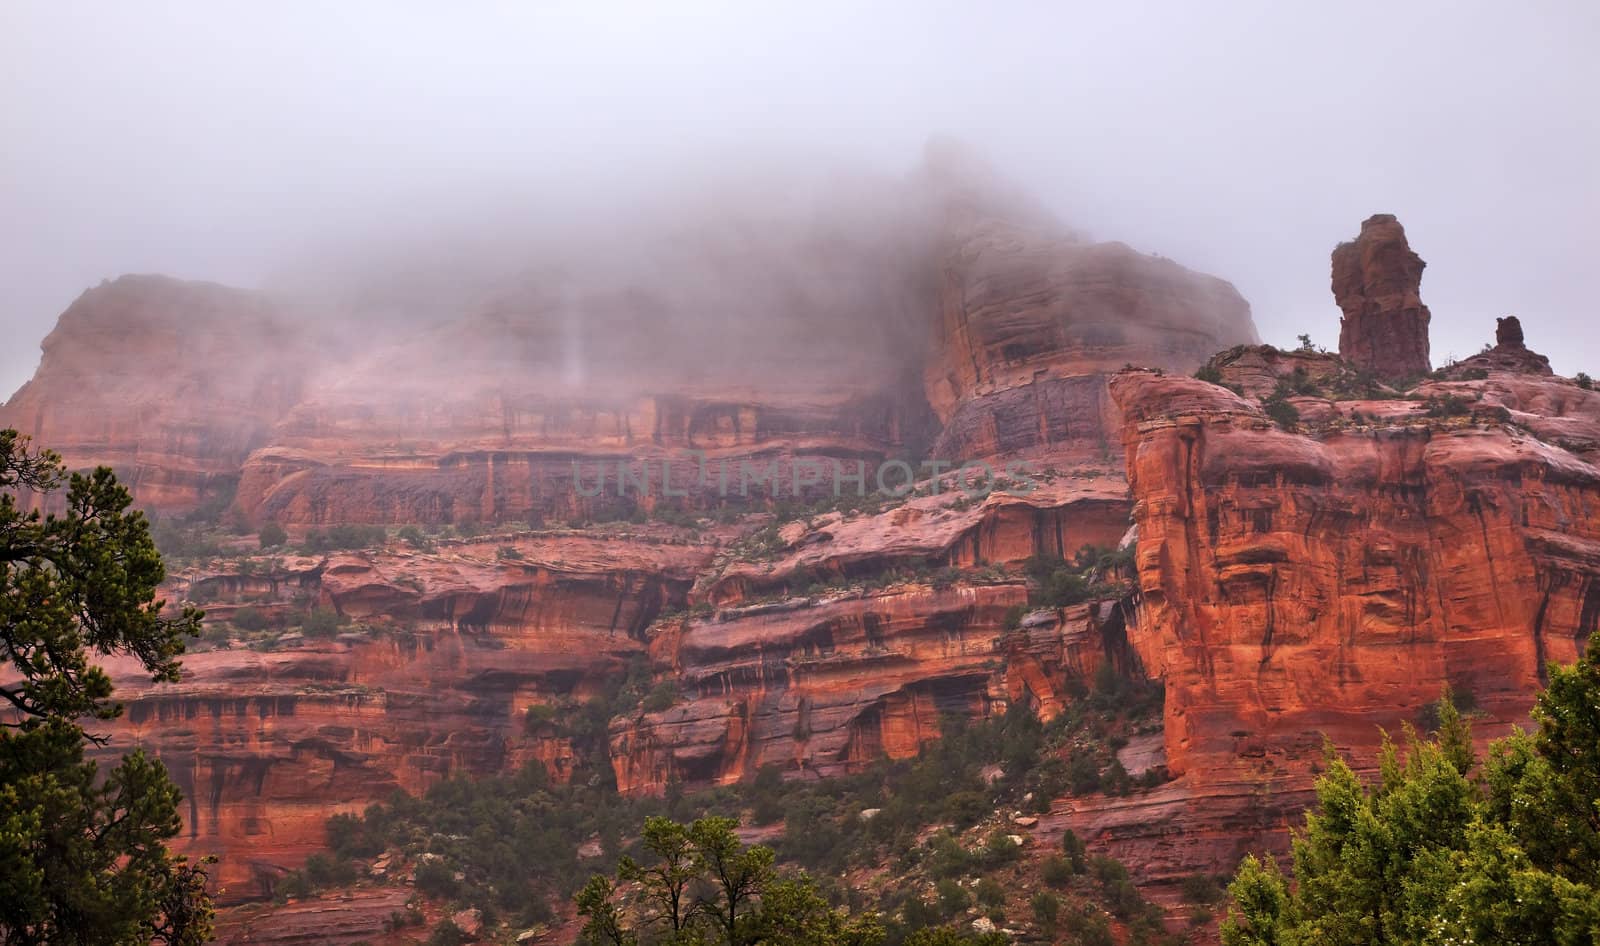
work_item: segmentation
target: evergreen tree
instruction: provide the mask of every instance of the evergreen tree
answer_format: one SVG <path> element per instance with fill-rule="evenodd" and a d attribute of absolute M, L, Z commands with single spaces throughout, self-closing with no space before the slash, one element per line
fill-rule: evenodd
<path fill-rule="evenodd" d="M 13 430 L 0 431 L 0 641 L 10 665 L 0 696 L 10 715 L 0 719 L 0 942 L 7 944 L 197 944 L 209 938 L 212 919 L 204 866 L 171 855 L 164 846 L 179 831 L 178 792 L 160 763 L 136 751 L 102 776 L 84 756 L 85 742 L 103 740 L 84 731 L 78 720 L 115 718 L 110 676 L 90 662 L 90 653 L 131 655 L 157 680 L 176 680 L 185 636 L 199 633 L 200 612 L 189 610 L 167 620 L 154 594 L 165 572 L 144 519 L 108 468 L 68 478 L 58 456 L 33 449 Z M 65 483 L 64 512 L 48 516 L 27 507 L 51 505 Z"/>
<path fill-rule="evenodd" d="M 1549 687 L 1539 695 L 1533 715 L 1541 727 L 1533 735 L 1519 731 L 1495 744 L 1480 780 L 1470 776 L 1475 762 L 1470 731 L 1446 691 L 1439 705 L 1439 727 L 1433 740 L 1421 740 L 1407 726 L 1405 759 L 1385 737 L 1377 785 L 1366 786 L 1346 763 L 1330 755 L 1329 769 L 1316 783 L 1317 806 L 1293 841 L 1293 872 L 1286 878 L 1273 861 L 1246 857 L 1230 886 L 1232 905 L 1221 929 L 1224 946 L 1277 946 L 1480 943 L 1572 946 L 1600 944 L 1600 639 L 1597 635 L 1575 667 L 1551 667 Z"/>

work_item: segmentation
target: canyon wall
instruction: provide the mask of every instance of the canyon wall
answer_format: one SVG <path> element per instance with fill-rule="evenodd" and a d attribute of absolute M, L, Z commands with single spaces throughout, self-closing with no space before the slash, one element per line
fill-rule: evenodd
<path fill-rule="evenodd" d="M 154 276 L 124 276 L 88 290 L 61 315 L 54 330 L 43 340 L 41 362 L 34 376 L 0 408 L 0 426 L 15 428 L 63 456 L 73 469 L 111 465 L 145 508 L 160 511 L 189 511 L 210 501 L 227 505 L 244 462 L 304 394 L 321 356 L 308 331 L 272 302 L 256 294 L 222 286 Z"/>
<path fill-rule="evenodd" d="M 106 753 L 151 746 L 185 790 L 185 850 L 217 853 L 229 899 L 259 898 L 322 844 L 325 818 L 457 774 L 507 772 L 533 759 L 564 780 L 583 764 L 562 721 L 628 685 L 645 691 L 599 724 L 603 761 L 626 793 L 733 782 L 775 765 L 789 778 L 823 777 L 915 754 L 947 714 L 984 715 L 1019 702 L 1051 717 L 1104 668 L 1165 683 L 1162 731 L 1126 753 L 1129 772 L 1165 766 L 1169 780 L 1126 796 L 1060 798 L 1046 819 L 1127 860 L 1147 884 L 1229 869 L 1244 850 L 1274 845 L 1309 789 L 1324 741 L 1370 762 L 1379 731 L 1415 719 L 1446 683 L 1473 700 L 1485 738 L 1523 717 L 1548 660 L 1570 660 L 1600 620 L 1600 396 L 1558 377 L 1506 322 L 1491 353 L 1446 368 L 1407 391 L 1388 386 L 1427 370 L 1427 312 L 1416 292 L 1422 264 L 1382 216 L 1334 255 L 1334 291 L 1354 340 L 1338 355 L 1258 347 L 1248 308 L 1229 284 L 1116 244 L 1092 244 L 1034 215 L 1000 214 L 991 198 L 945 188 L 927 240 L 863 250 L 860 241 L 776 239 L 726 257 L 773 274 L 814 267 L 835 277 L 758 295 L 771 319 L 682 321 L 705 300 L 647 281 L 616 295 L 527 287 L 447 325 L 346 349 L 254 295 L 139 276 L 86 293 L 47 341 L 39 374 L 0 413 L 76 466 L 111 463 L 151 509 L 195 512 L 232 495 L 229 518 L 307 529 L 341 522 L 492 530 L 481 538 L 388 537 L 363 550 L 314 555 L 255 549 L 252 534 L 172 570 L 167 596 L 207 607 L 211 630 L 177 684 L 154 686 L 114 664 L 126 709 Z M 1132 544 L 1134 588 L 1070 607 L 1029 610 L 1028 561 Z M 797 469 L 814 460 L 860 462 L 983 459 L 1002 472 L 993 492 L 968 495 L 957 474 L 921 475 L 913 494 L 834 497 L 830 478 Z M 619 469 L 652 471 L 649 488 L 618 489 Z M 739 490 L 740 464 L 760 464 L 767 481 Z M 707 352 L 705 371 L 681 371 L 688 350 Z M 334 615 L 338 626 L 293 630 L 314 614 Z"/>

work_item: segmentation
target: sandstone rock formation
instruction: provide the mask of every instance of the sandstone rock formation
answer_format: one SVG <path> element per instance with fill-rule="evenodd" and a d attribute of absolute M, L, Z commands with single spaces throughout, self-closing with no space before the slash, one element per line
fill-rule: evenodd
<path fill-rule="evenodd" d="M 1370 379 L 1408 380 L 1427 372 L 1427 311 L 1416 294 L 1422 266 L 1393 217 L 1375 217 L 1334 254 L 1334 291 L 1345 314 L 1340 356 L 1257 347 L 1247 307 L 1228 284 L 1116 244 L 1091 244 L 1034 216 L 1000 215 L 987 195 L 945 189 L 936 237 L 910 267 L 832 238 L 725 251 L 734 263 L 770 256 L 823 268 L 835 289 L 892 269 L 892 285 L 818 296 L 781 280 L 761 301 L 779 314 L 730 344 L 738 320 L 713 320 L 681 337 L 639 316 L 683 314 L 701 302 L 643 278 L 627 292 L 596 296 L 535 286 L 449 324 L 327 359 L 268 303 L 223 289 L 138 278 L 92 290 L 62 318 L 37 377 L 0 414 L 77 464 L 111 462 L 154 508 L 193 509 L 213 487 L 238 481 L 235 514 L 303 529 L 330 523 L 499 525 L 493 535 L 311 556 L 236 548 L 173 573 L 169 598 L 201 603 L 221 632 L 187 659 L 183 682 L 157 686 L 115 666 L 126 709 L 107 752 L 142 743 L 164 759 L 187 796 L 185 849 L 225 855 L 218 872 L 233 898 L 258 898 L 322 844 L 325 817 L 456 774 L 500 773 L 537 759 L 559 780 L 577 769 L 574 745 L 548 719 L 638 673 L 664 689 L 601 725 L 600 754 L 625 792 L 728 783 L 774 764 L 790 777 L 821 777 L 916 753 L 946 713 L 985 714 L 1018 703 L 1055 715 L 1102 669 L 1165 681 L 1163 728 L 1124 749 L 1129 772 L 1165 766 L 1176 779 L 1136 794 L 1059 799 L 1035 837 L 1070 827 L 1156 883 L 1230 869 L 1241 851 L 1273 844 L 1309 789 L 1324 738 L 1370 764 L 1379 726 L 1397 729 L 1448 684 L 1475 697 L 1485 738 L 1522 717 L 1547 660 L 1570 659 L 1600 620 L 1600 397 L 1548 373 L 1505 322 L 1492 359 L 1465 361 L 1402 396 Z M 760 462 L 790 484 L 806 459 L 876 462 L 922 455 L 1024 463 L 990 496 L 967 497 L 949 472 L 896 499 L 787 511 L 768 488 L 731 502 L 702 464 Z M 1028 613 L 1027 559 L 1133 543 L 1137 584 L 1130 594 Z M 346 622 L 320 639 L 296 632 L 238 635 L 225 622 L 288 619 L 316 606 Z M 588 478 L 651 464 L 650 494 L 591 493 Z M 1259 402 L 1287 385 L 1301 420 L 1292 434 L 1267 419 Z M 308 901 L 283 915 L 285 935 L 312 938 L 328 904 Z M 706 372 L 685 375 L 672 351 L 717 351 Z M 274 926 L 272 916 L 235 914 L 239 938 Z M 1227 388 L 1186 376 L 1220 348 L 1209 367 Z M 374 915 L 393 899 L 365 894 L 351 910 Z M 823 342 L 796 350 L 796 339 L 822 326 Z"/>
<path fill-rule="evenodd" d="M 1256 340 L 1248 305 L 1229 283 L 1190 271 L 1169 260 L 1139 253 L 1120 243 L 1091 244 L 988 218 L 953 225 L 939 272 L 939 329 L 924 373 L 928 400 L 944 426 L 935 455 L 968 458 L 1044 452 L 1082 462 L 1105 460 L 1116 447 L 1116 421 L 1104 389 L 1105 375 L 1130 363 L 1188 373 L 1220 347 L 1217 340 L 1244 343 Z"/>
<path fill-rule="evenodd" d="M 187 511 L 212 498 L 225 505 L 247 456 L 301 398 L 320 358 L 306 331 L 268 299 L 246 291 L 155 276 L 123 276 L 86 292 L 64 312 L 44 344 L 37 374 L 0 408 L 0 426 L 13 427 L 62 455 L 72 468 L 112 465 L 146 509 Z"/>
<path fill-rule="evenodd" d="M 1332 291 L 1342 313 L 1339 353 L 1351 364 L 1386 381 L 1414 379 L 1430 372 L 1428 328 L 1431 316 L 1420 296 L 1420 282 L 1425 262 L 1410 249 L 1403 227 L 1393 215 L 1377 214 L 1364 221 L 1357 239 L 1337 245 L 1332 255 Z"/>
<path fill-rule="evenodd" d="M 1166 681 L 1166 762 L 1184 790 L 1219 810 L 1243 814 L 1241 795 L 1265 791 L 1292 800 L 1307 787 L 1324 738 L 1359 761 L 1374 761 L 1380 727 L 1395 731 L 1449 684 L 1487 715 L 1476 730 L 1485 739 L 1523 717 L 1550 661 L 1572 661 L 1600 621 L 1600 525 L 1590 511 L 1600 496 L 1600 475 L 1591 458 L 1550 442 L 1502 405 L 1565 404 L 1571 386 L 1552 380 L 1518 382 L 1514 396 L 1503 382 L 1426 383 L 1417 392 L 1437 404 L 1454 397 L 1463 409 L 1440 412 L 1426 401 L 1326 401 L 1323 419 L 1303 434 L 1286 433 L 1262 416 L 1254 402 L 1203 382 L 1133 372 L 1115 377 L 1111 388 L 1125 418 L 1141 598 L 1130 636 L 1146 667 Z M 1600 403 L 1584 403 L 1584 425 L 1600 422 Z"/>
<path fill-rule="evenodd" d="M 1520 320 L 1515 316 L 1508 316 L 1497 320 L 1495 345 L 1486 348 L 1478 354 L 1447 366 L 1442 373 L 1450 378 L 1468 378 L 1490 372 L 1496 372 L 1548 376 L 1553 375 L 1548 358 L 1526 347 Z"/>

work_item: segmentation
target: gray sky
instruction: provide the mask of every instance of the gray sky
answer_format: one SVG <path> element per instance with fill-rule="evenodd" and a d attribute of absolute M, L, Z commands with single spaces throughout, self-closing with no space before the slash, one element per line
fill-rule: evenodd
<path fill-rule="evenodd" d="M 718 171 L 755 150 L 845 162 L 892 174 L 912 167 L 930 135 L 960 137 L 1074 226 L 1230 279 L 1250 301 L 1265 339 L 1287 345 L 1302 331 L 1332 348 L 1339 317 L 1329 292 L 1328 252 L 1373 212 L 1396 212 L 1428 265 L 1422 295 L 1433 311 L 1433 360 L 1472 354 L 1492 336 L 1495 315 L 1520 314 L 1531 346 L 1550 354 L 1558 372 L 1599 371 L 1600 239 L 1600 5 L 1591 0 L 1498 2 L 971 3 L 903 2 L 408 3 L 391 0 L 268 3 L 5 0 L 0 6 L 0 398 L 27 379 L 54 318 L 82 289 L 123 272 L 158 272 L 254 287 L 328 233 L 524 187 L 616 195 Z"/>

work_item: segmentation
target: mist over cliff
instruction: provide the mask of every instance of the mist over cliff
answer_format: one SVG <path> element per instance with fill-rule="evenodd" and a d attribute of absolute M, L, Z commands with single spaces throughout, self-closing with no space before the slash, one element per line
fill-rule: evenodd
<path fill-rule="evenodd" d="M 307 258 L 407 262 L 408 271 L 342 285 L 367 311 L 401 298 L 428 320 L 454 298 L 440 285 L 507 286 L 525 260 L 557 257 L 578 228 L 603 242 L 612 225 L 710 187 L 741 197 L 743 213 L 790 196 L 796 174 L 749 173 L 777 161 L 813 177 L 840 166 L 867 180 L 894 180 L 916 165 L 928 137 L 947 133 L 970 143 L 1055 215 L 1099 239 L 1117 239 L 1233 281 L 1253 304 L 1266 338 L 1285 344 L 1304 331 L 1329 344 L 1337 328 L 1320 261 L 1351 220 L 1380 210 L 1399 214 L 1436 259 L 1427 279 L 1434 308 L 1453 317 L 1435 342 L 1439 356 L 1471 354 L 1490 318 L 1519 310 L 1568 374 L 1600 359 L 1580 328 L 1598 291 L 1590 262 L 1597 127 L 1588 104 L 1597 11 L 1580 5 L 1407 7 L 1362 3 L 1315 11 L 1252 3 L 1202 10 L 1175 4 L 982 10 L 906 3 L 861 8 L 828 2 L 778 11 L 733 4 L 547 4 L 452 11 L 374 3 L 236 10 L 186 2 L 145 9 L 30 2 L 7 5 L 0 30 L 0 119 L 8 132 L 0 158 L 0 392 L 25 380 L 54 319 L 83 289 L 123 273 L 159 273 L 256 289 L 309 280 Z M 591 256 L 620 267 L 624 253 Z"/>

